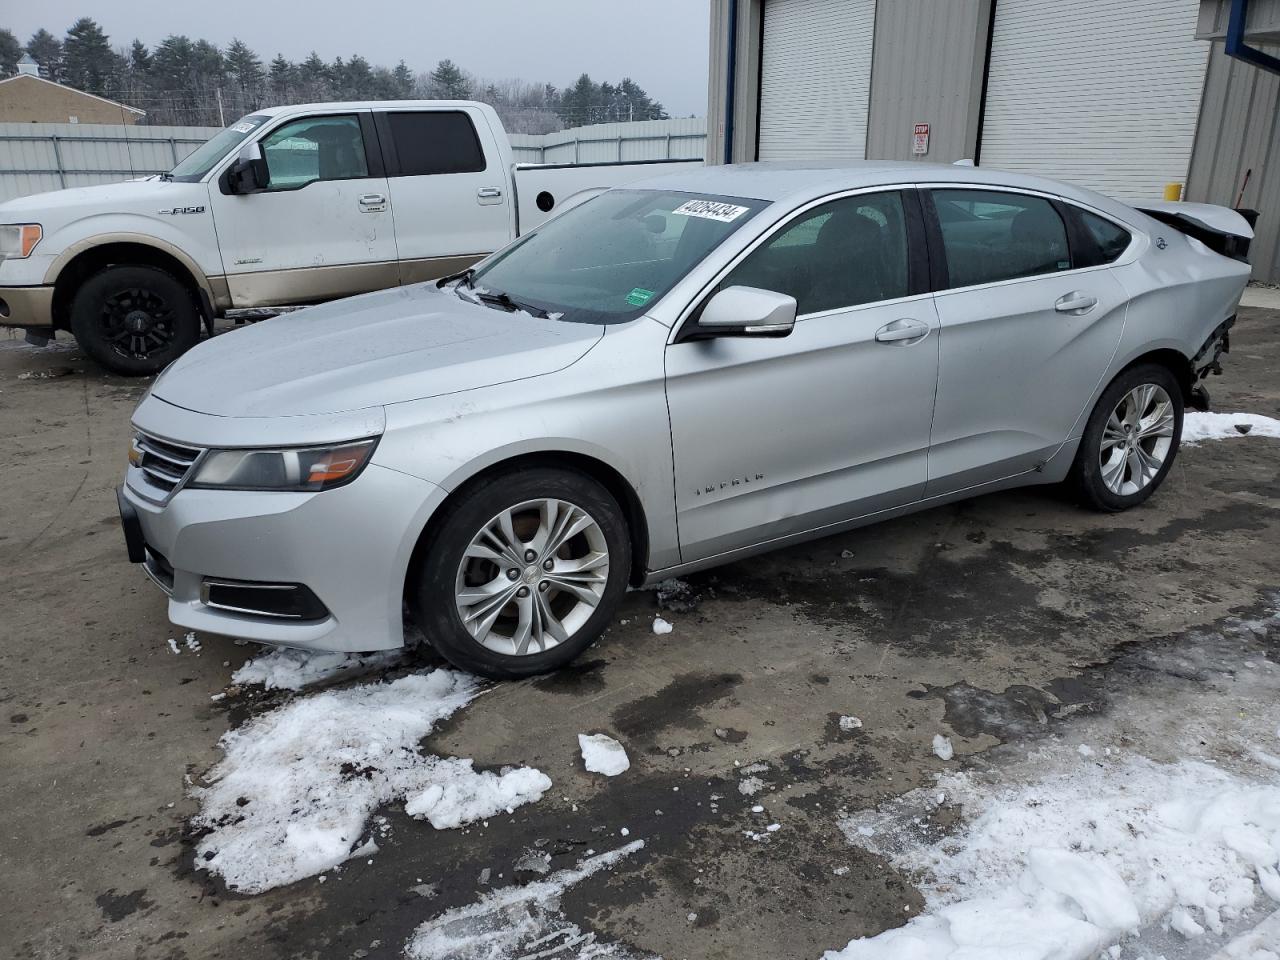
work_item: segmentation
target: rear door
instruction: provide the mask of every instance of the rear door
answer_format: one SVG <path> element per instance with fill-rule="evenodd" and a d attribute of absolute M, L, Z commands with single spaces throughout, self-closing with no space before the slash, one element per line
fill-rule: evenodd
<path fill-rule="evenodd" d="M 1053 198 L 1025 192 L 980 188 L 933 188 L 935 237 L 945 254 L 947 280 L 935 298 L 941 325 L 938 390 L 929 457 L 927 496 L 936 496 L 1035 469 L 1050 458 L 1070 435 L 1118 347 L 1127 305 L 1125 292 L 1086 233 L 1076 209 Z"/>
<path fill-rule="evenodd" d="M 847 196 L 813 205 L 776 229 L 731 269 L 718 288 L 741 285 L 787 293 L 798 300 L 798 320 L 786 338 L 731 338 L 673 343 L 666 350 L 667 385 L 676 478 L 676 501 L 682 560 L 688 562 L 916 501 L 923 494 L 938 361 L 938 321 L 920 259 L 924 233 L 912 191 L 885 190 Z"/>
<path fill-rule="evenodd" d="M 435 110 L 378 110 L 375 120 L 387 160 L 389 186 L 402 284 L 434 279 L 462 269 L 508 243 L 511 237 L 512 207 L 506 188 L 507 173 L 487 155 L 471 112 L 459 109 Z"/>
<path fill-rule="evenodd" d="M 265 127 L 258 139 L 271 177 L 267 190 L 245 195 L 224 194 L 217 183 L 211 184 L 210 197 L 223 262 L 234 308 L 314 302 L 396 285 L 398 277 L 394 231 L 387 198 L 388 188 L 369 111 L 351 110 L 290 119 Z"/>

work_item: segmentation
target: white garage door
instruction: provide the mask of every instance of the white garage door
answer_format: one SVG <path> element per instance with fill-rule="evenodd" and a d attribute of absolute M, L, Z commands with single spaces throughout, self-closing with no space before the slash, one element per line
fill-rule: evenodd
<path fill-rule="evenodd" d="M 821 158 L 862 159 L 865 152 L 876 0 L 765 0 L 762 47 L 759 148 L 760 160 Z"/>
<path fill-rule="evenodd" d="M 1048 176 L 1082 185 L 1119 198 L 1160 198 L 1165 182 L 1186 182 L 1210 44 L 1194 39 L 1199 0 L 998 0 L 980 153 L 981 165 Z"/>

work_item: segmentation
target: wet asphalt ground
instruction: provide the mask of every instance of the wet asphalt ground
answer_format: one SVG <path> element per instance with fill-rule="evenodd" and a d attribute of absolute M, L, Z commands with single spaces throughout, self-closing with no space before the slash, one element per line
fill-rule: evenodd
<path fill-rule="evenodd" d="M 926 785 L 946 764 L 931 752 L 934 734 L 951 736 L 958 764 L 1113 710 L 1134 709 L 1119 693 L 1170 680 L 1168 673 L 1141 667 L 1134 650 L 1177 648 L 1227 616 L 1258 613 L 1280 587 L 1280 441 L 1249 437 L 1185 448 L 1162 490 L 1144 507 L 1112 518 L 1082 510 L 1050 488 L 991 495 L 693 576 L 683 594 L 629 593 L 616 626 L 575 667 L 554 676 L 496 687 L 446 722 L 423 745 L 429 752 L 473 758 L 478 769 L 525 763 L 546 772 L 555 785 L 543 800 L 464 831 L 438 831 L 389 807 L 390 830 L 372 864 L 356 859 L 322 885 L 313 879 L 252 897 L 233 894 L 193 864 L 188 787 L 217 761 L 219 735 L 290 696 L 244 689 L 212 702 L 253 649 L 203 635 L 201 652 L 170 653 L 162 597 L 124 557 L 112 494 L 123 470 L 129 414 L 146 384 L 107 376 L 68 346 L 37 350 L 0 338 L 0 430 L 9 453 L 0 553 L 0 956 L 20 958 L 295 958 L 398 957 L 416 925 L 514 880 L 514 863 L 530 848 L 550 853 L 555 869 L 622 843 L 622 828 L 645 849 L 566 893 L 562 913 L 600 939 L 675 958 L 810 958 L 913 917 L 924 902 L 911 881 L 879 858 L 848 846 L 837 826 L 840 815 Z M 1223 376 L 1210 382 L 1216 409 L 1280 416 L 1280 311 L 1243 310 Z M 576 736 L 605 731 L 627 745 L 633 767 L 613 780 L 582 771 Z M 654 636 L 650 622 L 659 611 L 676 629 Z M 747 837 L 769 822 L 781 827 L 764 841 Z M 430 655 L 388 674 L 431 667 Z M 844 715 L 859 717 L 861 728 L 841 729 Z M 1280 656 L 1264 637 L 1257 656 Z"/>

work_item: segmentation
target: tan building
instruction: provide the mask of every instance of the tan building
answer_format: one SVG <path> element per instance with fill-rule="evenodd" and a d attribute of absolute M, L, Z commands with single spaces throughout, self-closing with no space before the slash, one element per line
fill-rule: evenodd
<path fill-rule="evenodd" d="M 0 122 L 92 123 L 133 125 L 145 115 L 144 111 L 38 77 L 38 67 L 28 54 L 23 56 L 17 76 L 0 81 Z"/>

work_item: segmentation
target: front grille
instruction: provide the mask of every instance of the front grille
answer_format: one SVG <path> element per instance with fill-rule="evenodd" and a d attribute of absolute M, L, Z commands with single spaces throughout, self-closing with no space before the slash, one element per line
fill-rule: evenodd
<path fill-rule="evenodd" d="M 139 432 L 135 438 L 135 444 L 141 456 L 138 466 L 148 484 L 166 494 L 170 493 L 184 481 L 192 466 L 202 453 L 201 449 L 184 446 Z"/>

